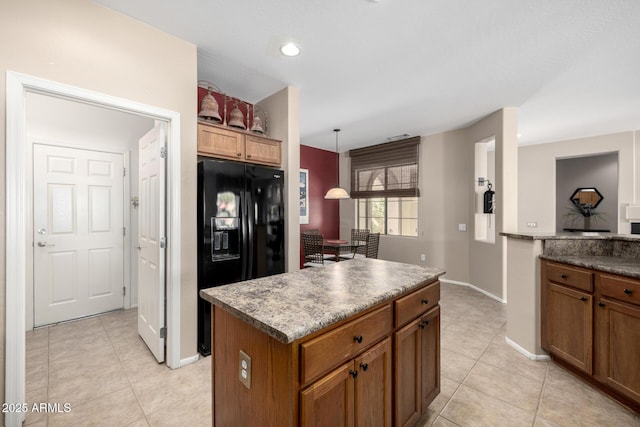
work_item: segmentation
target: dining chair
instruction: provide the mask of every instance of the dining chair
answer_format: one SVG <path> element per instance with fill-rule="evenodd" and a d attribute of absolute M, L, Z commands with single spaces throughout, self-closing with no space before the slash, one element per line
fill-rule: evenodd
<path fill-rule="evenodd" d="M 303 246 L 304 262 L 303 266 L 308 267 L 312 266 L 306 264 L 320 264 L 324 265 L 326 261 L 332 262 L 332 257 L 324 254 L 324 239 L 322 234 L 302 233 L 301 238 Z"/>
<path fill-rule="evenodd" d="M 369 233 L 366 240 L 365 255 L 368 258 L 378 258 L 378 254 L 379 244 L 380 233 Z"/>
<path fill-rule="evenodd" d="M 301 234 L 320 234 L 319 229 L 306 229 L 302 231 Z"/>
<path fill-rule="evenodd" d="M 351 229 L 351 244 L 354 245 L 360 244 L 361 246 L 356 249 L 355 254 L 366 256 L 366 249 L 367 237 L 370 233 L 370 230 L 366 229 Z"/>

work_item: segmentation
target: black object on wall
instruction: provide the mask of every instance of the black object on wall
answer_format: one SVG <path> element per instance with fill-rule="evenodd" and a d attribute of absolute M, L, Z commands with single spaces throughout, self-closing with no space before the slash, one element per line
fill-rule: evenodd
<path fill-rule="evenodd" d="M 202 159 L 198 163 L 198 290 L 276 274 L 283 273 L 285 268 L 284 235 L 284 171 L 232 162 Z M 209 302 L 199 297 L 198 302 L 198 351 L 205 356 L 211 354 L 211 308 Z"/>

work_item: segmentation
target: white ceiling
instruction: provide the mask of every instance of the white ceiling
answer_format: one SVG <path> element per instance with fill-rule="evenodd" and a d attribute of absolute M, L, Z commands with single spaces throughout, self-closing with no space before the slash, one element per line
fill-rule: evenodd
<path fill-rule="evenodd" d="M 301 144 L 332 150 L 336 149 L 333 128 L 340 127 L 340 151 L 386 141 L 387 137 L 403 134 L 427 135 L 464 127 L 502 107 L 520 107 L 519 128 L 521 144 L 539 143 L 614 132 L 640 129 L 640 0 L 380 0 L 225 0 L 96 0 L 100 3 L 198 45 L 198 78 L 214 82 L 223 92 L 254 103 L 290 84 L 301 89 Z M 293 58 L 281 56 L 278 48 L 288 40 L 298 43 L 303 53 Z"/>

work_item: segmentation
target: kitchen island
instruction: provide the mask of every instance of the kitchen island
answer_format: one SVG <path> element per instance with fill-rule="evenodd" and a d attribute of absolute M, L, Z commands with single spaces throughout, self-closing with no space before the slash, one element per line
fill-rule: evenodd
<path fill-rule="evenodd" d="M 440 337 L 439 278 L 445 270 L 364 258 L 339 263 L 202 290 L 200 295 L 212 304 L 212 385 L 214 426 L 275 425 L 279 426 L 338 425 L 414 425 L 440 390 Z"/>

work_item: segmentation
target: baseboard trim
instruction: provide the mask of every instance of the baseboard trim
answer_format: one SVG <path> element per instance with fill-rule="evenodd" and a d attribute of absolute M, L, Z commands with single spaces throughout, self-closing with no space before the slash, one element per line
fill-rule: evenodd
<path fill-rule="evenodd" d="M 180 367 L 184 367 L 185 366 L 196 362 L 199 360 L 200 356 L 199 354 L 195 354 L 194 356 L 191 356 L 180 360 Z"/>
<path fill-rule="evenodd" d="M 441 278 L 440 281 L 446 283 L 460 286 L 464 286 L 472 288 L 472 289 L 485 295 L 492 299 L 497 301 L 505 305 L 507 301 L 492 294 L 478 287 L 468 283 L 453 280 L 445 279 Z"/>
<path fill-rule="evenodd" d="M 529 359 L 535 361 L 547 361 L 551 360 L 549 355 L 540 355 L 531 353 L 507 337 L 505 337 L 505 343 L 517 351 L 525 356 Z"/>

